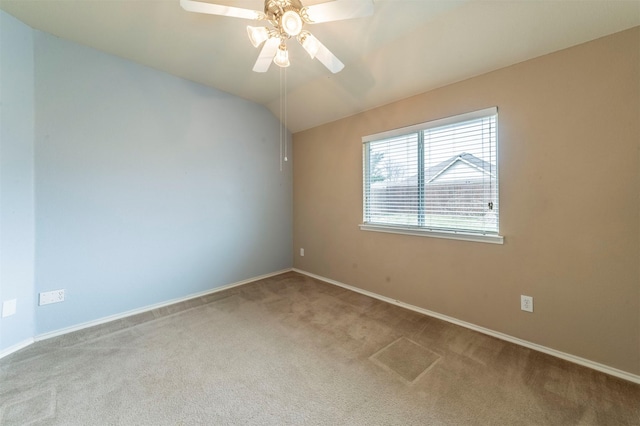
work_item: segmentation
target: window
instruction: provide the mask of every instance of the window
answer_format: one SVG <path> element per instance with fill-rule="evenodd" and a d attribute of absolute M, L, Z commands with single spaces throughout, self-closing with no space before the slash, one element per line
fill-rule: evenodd
<path fill-rule="evenodd" d="M 499 233 L 498 171 L 497 162 L 497 107 L 483 110 L 364 137 L 364 223 L 360 229 L 388 232 L 394 232 L 500 243 L 504 242 Z"/>

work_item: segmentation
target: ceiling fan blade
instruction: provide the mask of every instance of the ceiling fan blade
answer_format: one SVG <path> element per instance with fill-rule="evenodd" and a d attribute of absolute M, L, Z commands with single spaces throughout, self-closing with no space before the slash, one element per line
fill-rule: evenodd
<path fill-rule="evenodd" d="M 315 39 L 317 46 L 317 51 L 315 57 L 326 67 L 334 74 L 339 72 L 343 69 L 345 65 L 329 50 L 319 41 Z"/>
<path fill-rule="evenodd" d="M 258 11 L 247 9 L 221 5 L 188 0 L 180 0 L 180 3 L 183 9 L 192 12 L 233 17 L 245 19 L 260 20 L 266 19 L 264 13 Z"/>
<path fill-rule="evenodd" d="M 374 11 L 374 6 L 372 0 L 336 0 L 314 5 L 305 8 L 309 23 L 318 23 L 356 18 L 368 16 L 372 15 Z"/>
<path fill-rule="evenodd" d="M 280 38 L 269 38 L 265 43 L 253 68 L 253 72 L 262 72 L 260 73 L 267 72 L 277 52 L 280 42 Z"/>

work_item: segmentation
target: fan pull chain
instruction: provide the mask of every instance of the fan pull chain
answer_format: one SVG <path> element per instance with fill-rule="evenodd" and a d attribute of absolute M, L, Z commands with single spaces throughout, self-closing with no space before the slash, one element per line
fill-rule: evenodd
<path fill-rule="evenodd" d="M 283 103 L 282 99 L 283 95 L 282 84 L 282 69 L 280 66 L 279 71 L 279 96 L 280 94 L 279 110 L 280 124 L 279 122 L 280 138 L 279 140 L 280 144 L 280 154 L 279 158 L 280 162 L 280 172 L 284 171 L 283 170 L 283 128 L 282 121 L 281 117 L 283 116 Z"/>
<path fill-rule="evenodd" d="M 285 82 L 284 99 L 284 161 L 288 163 L 287 150 L 288 145 L 287 130 L 287 115 L 288 111 L 287 102 L 287 88 L 288 90 L 287 83 L 287 68 L 284 68 L 284 78 Z"/>
<path fill-rule="evenodd" d="M 280 101 L 279 105 L 280 119 L 280 171 L 283 172 L 283 161 L 288 162 L 287 118 L 287 73 L 286 68 L 280 67 L 279 71 Z M 283 71 L 284 73 L 284 88 L 283 85 Z"/>

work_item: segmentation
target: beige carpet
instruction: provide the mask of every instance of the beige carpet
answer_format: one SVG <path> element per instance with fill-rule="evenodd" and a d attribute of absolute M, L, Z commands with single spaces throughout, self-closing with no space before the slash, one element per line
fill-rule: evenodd
<path fill-rule="evenodd" d="M 313 424 L 342 425 L 438 425 L 596 424 L 609 425 L 640 424 L 640 387 L 618 379 L 296 274 L 289 273 L 219 293 L 38 343 L 0 360 L 0 424 L 5 425 L 223 425 L 227 424 L 260 425 Z"/>

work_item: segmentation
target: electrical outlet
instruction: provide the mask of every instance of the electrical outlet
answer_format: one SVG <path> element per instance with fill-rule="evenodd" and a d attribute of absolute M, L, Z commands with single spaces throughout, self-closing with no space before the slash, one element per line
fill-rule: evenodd
<path fill-rule="evenodd" d="M 529 312 L 533 312 L 533 297 L 531 296 L 521 295 L 521 310 Z"/>
<path fill-rule="evenodd" d="M 300 248 L 300 256 L 303 257 L 304 257 L 304 248 Z"/>
<path fill-rule="evenodd" d="M 65 299 L 65 290 L 63 289 L 56 290 L 47 292 L 43 292 L 39 294 L 39 304 L 40 306 L 48 304 L 63 302 Z"/>
<path fill-rule="evenodd" d="M 2 307 L 2 318 L 7 317 L 15 314 L 16 312 L 17 299 L 11 299 L 13 300 L 8 300 L 3 302 Z"/>

